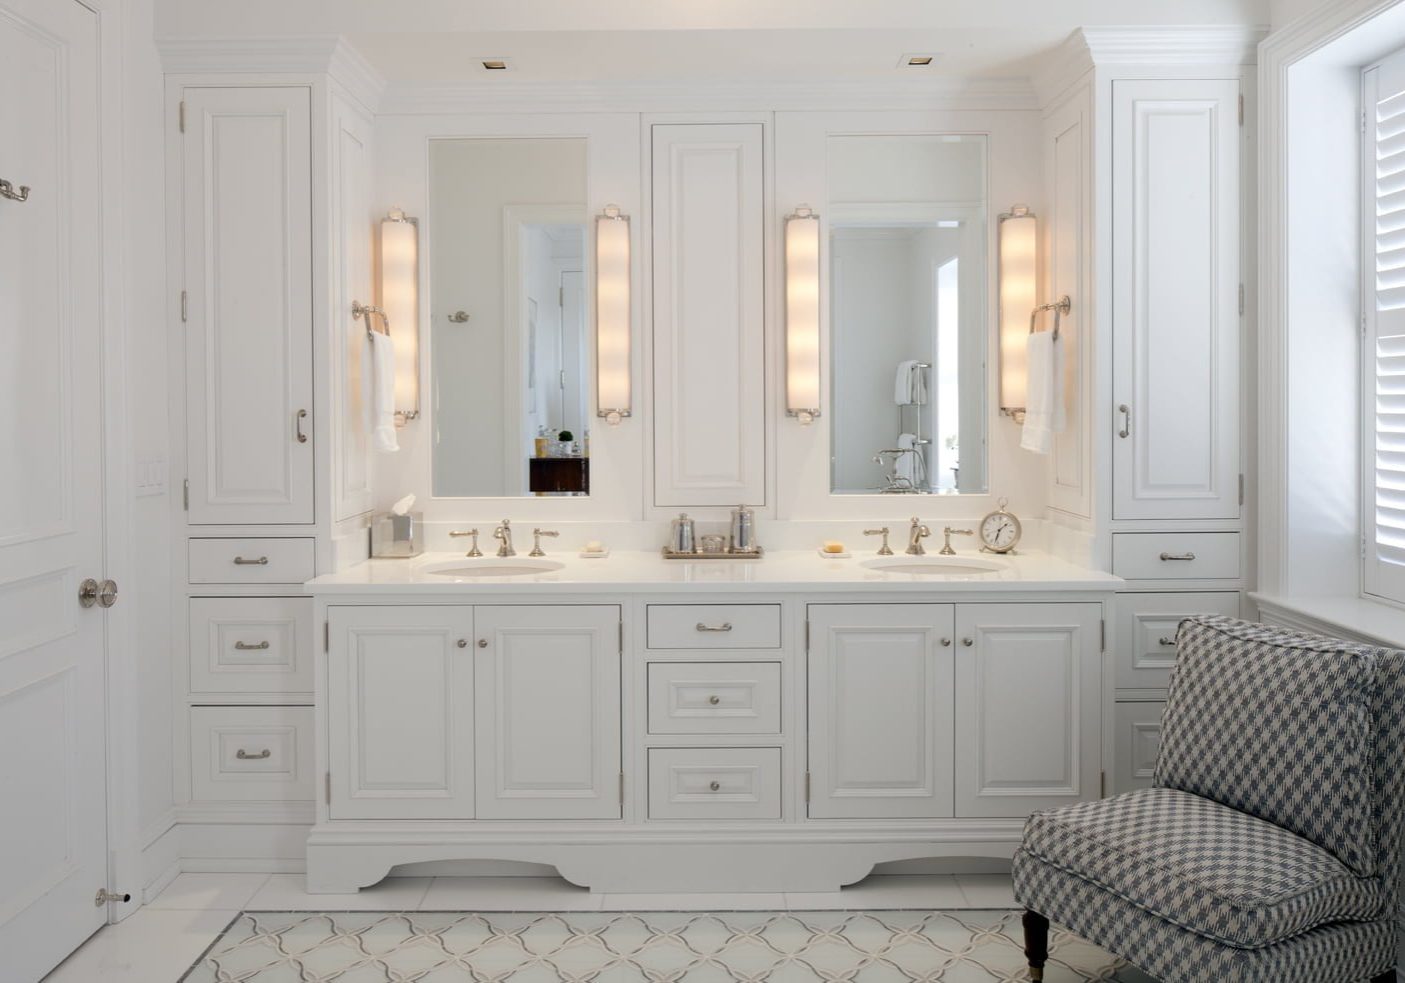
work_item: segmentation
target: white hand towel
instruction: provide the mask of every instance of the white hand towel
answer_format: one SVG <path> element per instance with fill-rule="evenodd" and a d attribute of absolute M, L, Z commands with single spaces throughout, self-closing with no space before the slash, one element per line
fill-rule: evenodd
<path fill-rule="evenodd" d="M 897 456 L 894 465 L 895 476 L 910 482 L 913 487 L 917 487 L 925 477 L 922 454 L 915 435 L 910 433 L 903 433 L 898 437 L 897 448 L 906 452 Z"/>
<path fill-rule="evenodd" d="M 1052 450 L 1053 436 L 1066 428 L 1066 414 L 1064 396 L 1064 359 L 1062 342 L 1055 338 L 1052 331 L 1030 333 L 1027 344 L 1027 383 L 1026 412 L 1020 445 L 1023 449 L 1039 454 L 1047 454 Z"/>
<path fill-rule="evenodd" d="M 894 396 L 896 405 L 911 405 L 914 401 L 913 381 L 917 363 L 915 359 L 899 362 L 896 370 Z"/>
<path fill-rule="evenodd" d="M 376 451 L 384 453 L 395 452 L 399 450 L 395 424 L 395 354 L 393 342 L 389 335 L 378 332 L 371 332 L 372 408 L 372 446 Z"/>

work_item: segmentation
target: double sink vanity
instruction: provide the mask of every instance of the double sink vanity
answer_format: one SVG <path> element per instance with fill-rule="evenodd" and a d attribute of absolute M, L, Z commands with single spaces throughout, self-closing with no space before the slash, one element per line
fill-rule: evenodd
<path fill-rule="evenodd" d="M 512 860 L 554 865 L 565 878 L 598 891 L 823 891 L 854 882 L 878 862 L 927 857 L 1009 857 L 1029 811 L 1099 795 L 1104 626 L 1117 578 L 1036 553 L 1006 556 L 876 555 L 830 559 L 813 550 L 772 550 L 762 559 L 675 561 L 642 549 L 586 559 L 565 548 L 551 556 L 476 556 L 432 552 L 410 560 L 374 560 L 309 581 L 328 651 L 316 670 L 318 768 L 327 784 L 308 843 L 308 885 L 313 892 L 350 892 L 381 879 L 393 865 L 449 859 Z"/>

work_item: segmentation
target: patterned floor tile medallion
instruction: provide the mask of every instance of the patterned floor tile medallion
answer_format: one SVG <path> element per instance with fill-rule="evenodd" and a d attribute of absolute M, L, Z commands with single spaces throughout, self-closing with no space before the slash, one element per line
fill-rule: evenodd
<path fill-rule="evenodd" d="M 241 913 L 183 979 L 182 983 L 651 983 L 901 983 L 912 980 L 948 983 L 1022 983 L 1027 980 L 1017 911 L 865 911 L 861 912 L 426 913 Z M 1090 944 L 1055 929 L 1046 979 L 1051 983 L 1118 980 L 1124 964 Z"/>

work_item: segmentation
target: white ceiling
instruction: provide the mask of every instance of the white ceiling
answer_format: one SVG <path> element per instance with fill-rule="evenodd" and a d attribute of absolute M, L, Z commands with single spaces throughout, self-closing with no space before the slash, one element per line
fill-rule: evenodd
<path fill-rule="evenodd" d="M 267 37 L 344 34 L 388 80 L 431 82 L 486 78 L 479 63 L 485 57 L 510 59 L 512 71 L 485 75 L 495 81 L 598 81 L 756 79 L 881 79 L 917 75 L 1001 77 L 1028 75 L 1032 62 L 1080 26 L 1267 24 L 1271 0 L 778 0 L 314 0 L 157 0 L 156 33 L 159 38 Z M 940 57 L 930 71 L 898 68 L 903 53 L 937 53 Z"/>

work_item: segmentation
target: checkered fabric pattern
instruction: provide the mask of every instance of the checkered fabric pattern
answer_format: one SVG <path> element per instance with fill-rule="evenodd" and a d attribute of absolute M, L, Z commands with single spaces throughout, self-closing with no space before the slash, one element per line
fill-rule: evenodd
<path fill-rule="evenodd" d="M 1181 927 L 1227 945 L 1243 947 L 1265 946 L 1329 922 L 1369 920 L 1381 916 L 1391 897 L 1376 878 L 1360 878 L 1325 850 L 1277 826 L 1179 790 L 1156 788 L 1033 815 L 1026 828 L 1023 850 L 1053 867 L 1065 869 Z"/>
<path fill-rule="evenodd" d="M 1216 616 L 1191 619 L 1181 625 L 1153 790 L 1034 815 L 1014 864 L 1015 892 L 1021 903 L 1170 983 L 1218 982 L 1333 983 L 1370 978 L 1394 966 L 1402 826 L 1405 821 L 1405 654 Z"/>
<path fill-rule="evenodd" d="M 1370 649 L 1314 639 L 1220 617 L 1184 621 L 1177 636 L 1177 657 L 1162 723 L 1162 742 L 1155 773 L 1155 785 L 1185 790 L 1284 827 L 1329 850 L 1360 875 L 1373 875 L 1378 860 L 1370 756 L 1374 730 L 1369 701 L 1375 685 L 1376 660 Z"/>
<path fill-rule="evenodd" d="M 1021 850 L 1013 867 L 1015 895 L 1028 909 L 1040 912 L 1074 933 L 1122 957 L 1163 983 L 1360 983 L 1393 967 L 1397 956 L 1394 919 L 1323 926 L 1271 945 L 1250 949 L 1227 946 L 1176 925 L 1081 878 L 1051 866 Z"/>

